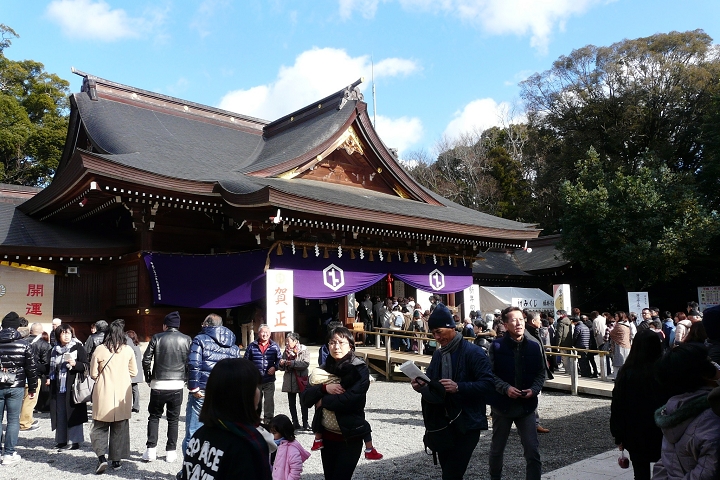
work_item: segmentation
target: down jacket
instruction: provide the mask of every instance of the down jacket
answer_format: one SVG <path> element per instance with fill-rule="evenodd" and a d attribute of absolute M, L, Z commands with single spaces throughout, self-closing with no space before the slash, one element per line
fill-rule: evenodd
<path fill-rule="evenodd" d="M 275 374 L 268 374 L 268 370 L 272 367 L 277 371 L 279 368 L 279 362 L 282 356 L 282 353 L 277 343 L 269 339 L 269 345 L 264 353 L 260 350 L 259 343 L 255 339 L 247 348 L 244 355 L 245 359 L 251 360 L 258 369 L 262 375 L 262 385 L 276 380 Z"/>
<path fill-rule="evenodd" d="M 205 326 L 201 331 L 192 341 L 188 358 L 188 388 L 190 392 L 204 390 L 211 371 L 217 362 L 226 358 L 239 358 L 241 352 L 235 342 L 236 338 L 233 332 L 224 326 Z"/>
<path fill-rule="evenodd" d="M 711 387 L 704 387 L 696 391 L 671 397 L 665 406 L 657 411 L 655 415 L 656 424 L 660 427 L 663 433 L 661 459 L 655 465 L 653 471 L 653 479 L 669 480 L 690 478 L 696 480 L 720 478 L 720 417 L 713 412 L 707 399 Z"/>
<path fill-rule="evenodd" d="M 16 374 L 16 380 L 8 387 L 24 387 L 27 379 L 28 393 L 35 393 L 38 379 L 34 354 L 27 341 L 21 339 L 21 335 L 15 328 L 5 328 L 0 331 L 0 361 L 2 368 L 7 370 Z M 7 384 L 2 386 L 7 388 Z"/>

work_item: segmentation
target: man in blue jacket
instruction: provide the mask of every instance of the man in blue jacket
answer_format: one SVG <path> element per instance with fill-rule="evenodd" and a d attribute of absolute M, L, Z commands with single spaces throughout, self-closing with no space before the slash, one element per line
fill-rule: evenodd
<path fill-rule="evenodd" d="M 275 382 L 276 378 L 275 374 L 279 366 L 279 362 L 282 356 L 282 352 L 277 343 L 270 339 L 270 327 L 263 323 L 258 330 L 258 339 L 249 344 L 245 352 L 244 358 L 252 361 L 258 369 L 262 376 L 262 382 L 260 388 L 260 401 L 258 405 L 258 415 L 263 414 L 263 423 L 269 425 L 274 415 L 274 402 Z"/>
<path fill-rule="evenodd" d="M 526 480 L 541 480 L 541 461 L 534 413 L 538 403 L 537 397 L 543 386 L 545 378 L 545 362 L 542 350 L 538 343 L 528 340 L 525 336 L 525 321 L 521 310 L 516 307 L 508 307 L 501 313 L 507 331 L 504 336 L 494 341 L 490 349 L 490 356 L 496 391 L 502 395 L 492 404 L 493 432 L 489 460 L 489 472 L 492 480 L 498 480 L 502 478 L 503 455 L 512 424 L 514 423 L 520 436 L 526 462 Z"/>
<path fill-rule="evenodd" d="M 204 402 L 206 384 L 212 369 L 219 361 L 225 358 L 239 358 L 240 350 L 235 343 L 236 338 L 233 332 L 223 325 L 222 318 L 216 314 L 209 314 L 202 323 L 202 330 L 192 341 L 188 358 L 188 387 L 189 393 L 186 408 L 186 434 L 182 444 L 183 453 L 187 450 L 187 446 L 192 436 L 202 425 L 198 418 Z"/>
<path fill-rule="evenodd" d="M 456 330 L 452 314 L 444 304 L 438 303 L 429 318 L 428 327 L 440 347 L 434 353 L 426 373 L 430 380 L 439 381 L 444 388 L 446 396 L 452 396 L 454 401 L 463 409 L 459 421 L 461 428 L 455 431 L 454 444 L 450 449 L 437 451 L 438 459 L 442 469 L 442 480 L 462 479 L 472 454 L 479 440 L 481 430 L 488 430 L 486 411 L 486 396 L 493 395 L 493 378 L 487 356 L 481 348 L 463 339 L 462 334 Z M 425 396 L 429 393 L 427 384 L 414 378 L 411 386 Z"/>

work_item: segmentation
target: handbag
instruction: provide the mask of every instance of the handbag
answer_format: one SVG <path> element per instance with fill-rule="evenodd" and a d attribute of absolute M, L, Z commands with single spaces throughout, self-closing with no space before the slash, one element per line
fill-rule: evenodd
<path fill-rule="evenodd" d="M 79 372 L 76 376 L 73 386 L 73 400 L 75 404 L 91 402 L 92 400 L 92 394 L 94 389 L 95 381 L 90 376 L 85 374 L 85 372 Z"/>
<path fill-rule="evenodd" d="M 0 361 L 0 384 L 5 385 L 13 385 L 16 381 L 17 377 L 15 372 L 8 371 L 7 369 L 2 367 L 2 363 Z"/>
<path fill-rule="evenodd" d="M 298 387 L 300 393 L 304 392 L 308 385 L 308 381 L 309 381 L 308 377 L 303 377 L 299 375 L 298 375 L 297 371 L 294 371 L 295 376 Z"/>
<path fill-rule="evenodd" d="M 73 400 L 75 404 L 91 402 L 95 384 L 96 383 L 87 372 L 87 366 L 85 372 L 79 372 L 76 376 L 72 390 Z M 98 374 L 98 379 L 115 354 L 113 353 L 110 358 L 105 364 Z"/>

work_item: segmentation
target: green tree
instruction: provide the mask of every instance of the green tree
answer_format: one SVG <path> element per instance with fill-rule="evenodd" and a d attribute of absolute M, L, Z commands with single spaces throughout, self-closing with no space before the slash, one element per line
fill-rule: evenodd
<path fill-rule="evenodd" d="M 692 257 L 706 252 L 709 241 L 718 231 L 720 221 L 716 212 L 710 213 L 705 210 L 693 184 L 694 180 L 689 173 L 672 171 L 665 163 L 647 155 L 643 156 L 642 165 L 634 168 L 623 167 L 610 173 L 607 164 L 594 149 L 590 149 L 586 159 L 577 162 L 577 182 L 565 181 L 560 189 L 563 211 L 561 218 L 562 238 L 560 245 L 565 257 L 580 264 L 588 272 L 593 272 L 599 282 L 622 285 L 628 291 L 645 289 L 658 282 L 667 280 L 681 273 Z"/>
<path fill-rule="evenodd" d="M 68 124 L 68 103 L 69 83 L 56 75 L 46 72 L 42 63 L 30 60 L 14 61 L 5 57 L 4 50 L 10 46 L 13 38 L 19 37 L 15 31 L 4 24 L 0 25 L 0 182 L 32 186 L 44 186 L 50 182 L 59 162 L 65 142 Z"/>

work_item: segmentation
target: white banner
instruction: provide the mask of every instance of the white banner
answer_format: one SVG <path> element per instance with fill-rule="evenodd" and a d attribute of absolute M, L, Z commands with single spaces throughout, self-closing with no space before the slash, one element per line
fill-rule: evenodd
<path fill-rule="evenodd" d="M 641 315 L 642 310 L 649 307 L 649 300 L 647 292 L 628 292 L 628 315 L 633 312 L 637 315 L 638 319 L 642 318 Z"/>
<path fill-rule="evenodd" d="M 480 310 L 480 296 L 479 285 L 474 284 L 463 290 L 463 296 L 464 300 L 463 307 L 463 318 L 469 318 L 470 311 L 476 311 Z"/>
<path fill-rule="evenodd" d="M 569 316 L 571 312 L 570 284 L 554 284 L 553 287 L 553 295 L 555 310 L 554 314 L 556 320 L 558 319 L 557 310 L 565 310 Z"/>
<path fill-rule="evenodd" d="M 720 286 L 706 286 L 702 287 L 698 287 L 698 303 L 701 311 L 703 311 L 707 308 L 714 307 L 712 306 L 720 305 Z"/>
<path fill-rule="evenodd" d="M 433 294 L 434 296 L 434 292 L 429 292 L 418 289 L 416 291 L 416 295 L 415 302 L 421 306 L 423 311 L 429 310 L 431 303 L 429 299 Z"/>
<path fill-rule="evenodd" d="M 29 325 L 36 322 L 50 324 L 53 317 L 54 283 L 54 275 L 21 268 L 0 265 L 0 318 L 4 317 L 9 311 L 15 311 L 19 316 L 27 318 Z"/>
<path fill-rule="evenodd" d="M 266 314 L 267 324 L 269 325 L 271 332 L 289 332 L 294 331 L 293 298 L 294 293 L 293 270 L 284 270 L 268 269 L 266 275 L 266 304 L 267 302 Z"/>

